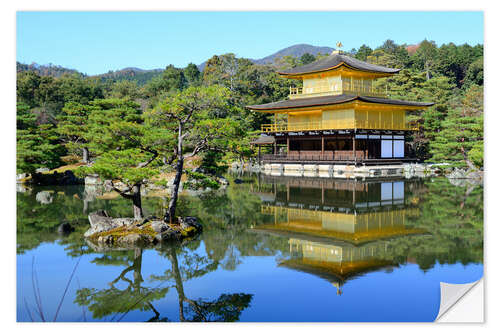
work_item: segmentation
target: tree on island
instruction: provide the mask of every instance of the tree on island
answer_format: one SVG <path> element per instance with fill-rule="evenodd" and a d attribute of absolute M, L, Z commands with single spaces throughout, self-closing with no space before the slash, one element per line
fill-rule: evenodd
<path fill-rule="evenodd" d="M 166 144 L 169 135 L 159 128 L 152 127 L 145 124 L 138 104 L 128 100 L 109 99 L 96 101 L 92 103 L 95 107 L 89 116 L 88 123 L 88 130 L 85 137 L 88 141 L 90 151 L 98 157 L 92 166 L 81 167 L 75 171 L 77 175 L 82 176 L 96 174 L 102 179 L 111 180 L 111 185 L 114 191 L 118 192 L 122 197 L 132 200 L 135 220 L 139 220 L 143 218 L 141 199 L 141 186 L 147 181 L 159 173 L 159 160 L 160 152 L 158 148 Z"/>
<path fill-rule="evenodd" d="M 148 126 L 155 127 L 160 130 L 173 134 L 166 140 L 165 151 L 165 160 L 171 163 L 175 163 L 175 175 L 171 197 L 166 218 L 172 223 L 177 223 L 175 219 L 179 187 L 184 169 L 184 160 L 208 151 L 223 151 L 228 147 L 228 143 L 231 139 L 240 135 L 242 131 L 237 122 L 230 118 L 217 118 L 221 115 L 226 115 L 231 108 L 230 101 L 230 93 L 228 89 L 220 86 L 210 86 L 208 87 L 190 87 L 180 92 L 175 93 L 161 102 L 152 110 L 148 111 L 145 115 Z"/>
<path fill-rule="evenodd" d="M 232 118 L 218 118 L 218 116 L 225 116 L 231 108 L 228 89 L 217 86 L 211 87 L 192 87 L 172 94 L 161 102 L 153 109 L 142 115 L 138 104 L 127 100 L 112 99 L 95 101 L 91 104 L 95 106 L 88 118 L 88 130 L 85 135 L 90 151 L 97 156 L 96 161 L 90 166 L 81 167 L 75 172 L 80 176 L 96 174 L 102 179 L 111 180 L 111 187 L 123 197 L 132 200 L 135 220 L 144 218 L 141 201 L 141 186 L 158 175 L 164 165 L 175 165 L 175 175 L 171 197 L 165 219 L 174 224 L 179 223 L 175 217 L 180 182 L 183 173 L 185 159 L 210 151 L 225 151 L 230 141 L 244 132 Z M 196 173 L 190 173 L 190 175 L 203 180 L 211 177 Z"/>

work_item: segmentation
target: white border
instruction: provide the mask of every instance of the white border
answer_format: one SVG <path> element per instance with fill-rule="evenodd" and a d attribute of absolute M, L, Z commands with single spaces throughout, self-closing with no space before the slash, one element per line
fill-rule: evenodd
<path fill-rule="evenodd" d="M 2 145 L 3 160 L 1 164 L 2 177 L 1 206 L 8 214 L 2 214 L 4 258 L 3 272 L 1 276 L 2 296 L 2 315 L 4 330 L 39 331 L 87 331 L 94 328 L 99 329 L 124 331 L 142 329 L 163 331 L 168 330 L 200 330 L 233 332 L 235 329 L 250 332 L 255 330 L 284 328 L 288 331 L 301 331 L 310 327 L 317 331 L 330 331 L 339 329 L 379 331 L 396 330 L 413 331 L 447 329 L 460 332 L 495 327 L 499 324 L 498 308 L 493 303 L 497 300 L 498 290 L 496 257 L 489 253 L 500 254 L 497 238 L 500 236 L 496 211 L 486 208 L 497 206 L 498 177 L 494 174 L 499 164 L 498 143 L 500 113 L 498 109 L 499 87 L 497 83 L 500 54 L 497 43 L 500 19 L 495 1 L 422 0 L 405 2 L 400 0 L 382 1 L 359 0 L 355 1 L 271 1 L 256 0 L 243 2 L 231 1 L 191 1 L 165 2 L 144 0 L 140 1 L 104 1 L 88 0 L 84 2 L 23 0 L 21 1 L 3 1 L 0 19 L 3 50 L 1 54 L 3 66 L 1 82 L 3 118 L 1 124 Z M 16 315 L 15 264 L 15 173 L 15 84 L 15 19 L 17 10 L 153 10 L 293 10 L 297 11 L 306 10 L 426 10 L 430 11 L 445 10 L 485 10 L 485 61 L 486 75 L 485 100 L 486 167 L 487 173 L 485 187 L 485 254 L 486 298 L 485 319 L 488 324 L 475 326 L 452 324 L 443 325 L 429 324 L 276 324 L 231 324 L 196 325 L 176 324 L 163 325 L 123 324 L 119 325 L 101 324 L 15 324 Z"/>

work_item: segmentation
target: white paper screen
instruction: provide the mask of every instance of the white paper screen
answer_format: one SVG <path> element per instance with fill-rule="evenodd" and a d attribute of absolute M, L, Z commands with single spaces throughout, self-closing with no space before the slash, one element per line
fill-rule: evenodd
<path fill-rule="evenodd" d="M 402 140 L 395 140 L 394 143 L 394 157 L 404 157 L 404 141 Z"/>
<path fill-rule="evenodd" d="M 384 158 L 388 158 L 393 157 L 392 154 L 392 140 L 381 140 L 381 157 Z"/>

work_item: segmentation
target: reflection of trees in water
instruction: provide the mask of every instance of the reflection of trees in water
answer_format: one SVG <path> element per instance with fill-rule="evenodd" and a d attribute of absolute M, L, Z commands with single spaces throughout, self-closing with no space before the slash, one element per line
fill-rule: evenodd
<path fill-rule="evenodd" d="M 156 287 L 145 287 L 141 284 L 145 281 L 142 276 L 142 249 L 137 248 L 131 251 L 127 251 L 123 252 L 117 251 L 105 253 L 99 258 L 96 259 L 92 262 L 98 265 L 115 265 L 126 266 L 116 278 L 109 283 L 109 288 L 98 290 L 94 288 L 83 288 L 78 290 L 75 302 L 81 306 L 86 306 L 92 313 L 94 318 L 102 318 L 112 315 L 114 316 L 110 318 L 111 322 L 115 319 L 119 321 L 129 312 L 135 310 L 145 311 L 152 310 L 154 315 L 150 320 L 159 321 L 165 320 L 165 318 L 160 318 L 159 313 L 152 304 L 153 301 L 161 299 L 165 296 L 169 289 L 160 285 Z M 116 285 L 124 283 L 125 287 L 121 288 Z M 132 277 L 127 276 L 128 272 L 132 272 Z M 117 317 L 118 314 L 123 316 Z"/>
<path fill-rule="evenodd" d="M 471 187 L 460 187 L 450 184 L 446 178 L 436 178 L 426 182 L 426 192 L 414 198 L 418 203 L 421 214 L 417 217 L 410 217 L 407 225 L 427 229 L 432 236 L 408 237 L 395 239 L 390 242 L 391 253 L 395 261 L 402 262 L 413 259 L 423 271 L 432 268 L 436 262 L 443 264 L 453 264 L 459 262 L 465 265 L 471 263 L 483 263 L 483 190 L 481 186 Z"/>
<path fill-rule="evenodd" d="M 417 262 L 422 269 L 429 269 L 437 261 L 441 263 L 460 263 L 482 262 L 483 250 L 483 200 L 482 187 L 460 187 L 450 184 L 446 178 L 434 178 L 421 181 L 406 180 L 406 201 L 419 208 L 421 215 L 407 218 L 407 226 L 427 229 L 432 236 L 416 236 L 395 238 L 389 241 L 393 260 L 398 263 L 403 263 L 408 260 Z M 204 225 L 203 242 L 209 257 L 217 260 L 224 269 L 236 269 L 243 256 L 274 255 L 287 252 L 288 244 L 283 238 L 253 234 L 245 231 L 251 226 L 268 221 L 270 217 L 260 213 L 261 199 L 250 192 L 259 180 L 256 176 L 248 178 L 254 181 L 241 184 L 231 184 L 226 191 L 210 192 L 199 197 L 182 196 L 179 208 L 183 214 L 197 216 Z M 19 253 L 36 247 L 43 241 L 59 241 L 66 246 L 67 253 L 74 257 L 90 251 L 80 235 L 88 228 L 87 214 L 83 213 L 83 186 L 68 186 L 57 188 L 42 188 L 54 190 L 52 203 L 44 205 L 36 201 L 36 189 L 30 193 L 18 193 L 17 236 Z M 97 199 L 89 203 L 89 211 L 104 209 L 117 216 L 131 215 L 129 202 L 120 198 L 106 200 Z M 146 197 L 144 201 L 145 210 L 153 214 L 160 215 L 164 198 Z M 75 232 L 66 237 L 59 236 L 56 231 L 61 222 L 69 222 L 76 228 Z M 198 246 L 193 243 L 187 246 Z M 56 194 L 62 191 L 66 194 Z"/>
<path fill-rule="evenodd" d="M 131 216 L 130 205 L 125 199 L 120 198 L 108 200 L 99 199 L 89 202 L 84 200 L 84 186 L 57 186 L 50 187 L 36 187 L 28 192 L 17 192 L 17 252 L 21 254 L 37 247 L 43 242 L 53 242 L 57 240 L 66 247 L 67 253 L 72 256 L 78 256 L 82 254 L 91 252 L 81 235 L 89 228 L 88 220 L 88 212 L 103 209 L 116 216 Z M 155 211 L 161 206 L 159 198 L 148 198 L 144 205 L 145 211 Z M 76 231 L 64 236 L 57 233 L 57 227 L 63 223 L 69 223 Z M 51 202 L 45 204 L 38 201 L 35 195 L 42 191 L 47 191 L 52 198 Z"/>
<path fill-rule="evenodd" d="M 179 266 L 179 259 L 177 253 L 178 249 L 174 246 L 169 246 L 164 253 L 171 262 L 172 266 L 171 270 L 167 270 L 163 276 L 153 276 L 152 280 L 174 280 L 179 302 L 179 321 L 238 321 L 242 311 L 248 307 L 254 295 L 242 293 L 223 294 L 214 300 L 194 299 L 187 297 L 184 288 L 184 282 L 196 277 L 202 276 L 217 269 L 218 262 L 199 255 L 195 253 L 191 253 L 183 252 L 181 264 Z"/>
<path fill-rule="evenodd" d="M 220 310 L 241 301 L 241 305 L 234 305 L 237 310 L 245 304 L 247 298 L 228 295 L 210 301 L 192 300 L 186 296 L 180 283 L 201 276 L 217 269 L 235 270 L 246 256 L 272 256 L 289 254 L 288 238 L 247 232 L 251 226 L 269 222 L 269 217 L 260 213 L 261 199 L 250 191 L 251 183 L 246 182 L 242 184 L 231 184 L 226 191 L 217 191 L 198 197 L 181 196 L 180 209 L 183 214 L 199 217 L 204 226 L 204 231 L 200 238 L 190 242 L 174 252 L 182 261 L 178 267 L 181 280 L 176 277 L 172 269 L 163 275 L 163 279 L 180 293 L 186 320 L 224 320 L 235 317 Z M 407 226 L 426 229 L 430 235 L 401 237 L 385 240 L 388 250 L 381 258 L 397 263 L 416 262 L 423 271 L 432 268 L 437 261 L 442 264 L 467 263 L 479 263 L 483 261 L 483 196 L 482 187 L 459 187 L 451 185 L 446 178 L 436 178 L 422 182 L 407 182 L 405 199 L 420 210 L 420 216 L 409 216 L 405 222 Z M 64 247 L 69 256 L 78 256 L 92 251 L 83 240 L 82 234 L 89 227 L 81 194 L 82 187 L 75 186 L 54 190 L 52 203 L 42 204 L 36 201 L 36 191 L 17 194 L 17 252 L 21 253 L 37 247 L 41 242 L 58 240 Z M 85 295 L 83 290 L 80 296 L 98 309 L 98 303 L 103 303 L 105 307 L 113 307 L 113 297 L 119 295 L 118 284 L 128 283 L 128 287 L 123 292 L 123 304 L 131 304 L 133 291 L 142 289 L 142 276 L 127 278 L 132 271 L 136 272 L 139 258 L 133 252 L 108 253 L 94 260 L 94 264 L 123 265 L 128 269 L 109 289 L 94 292 L 99 296 Z M 120 198 L 106 200 L 98 199 L 88 203 L 88 210 L 106 209 L 116 216 L 131 215 L 129 202 Z M 143 205 L 150 214 L 161 215 L 162 198 L 145 197 Z M 154 302 L 147 303 L 148 296 L 136 306 L 143 311 L 152 311 L 154 320 L 165 319 L 152 307 Z M 57 226 L 66 221 L 74 226 L 76 231 L 64 237 L 57 234 Z M 171 262 L 175 260 L 169 248 L 165 253 Z M 203 244 L 206 255 L 199 254 Z"/>
<path fill-rule="evenodd" d="M 481 263 L 483 259 L 483 187 L 466 186 L 462 187 L 452 185 L 447 178 L 442 177 L 429 179 L 405 180 L 405 205 L 417 209 L 419 214 L 404 217 L 406 227 L 426 230 L 428 235 L 400 236 L 384 240 L 388 249 L 379 259 L 389 260 L 397 264 L 403 264 L 407 262 L 416 262 L 423 271 L 433 267 L 436 262 L 443 264 L 461 263 L 465 265 L 471 263 Z M 285 177 L 268 177 L 269 179 L 256 185 L 256 191 L 263 193 L 273 193 L 280 202 L 288 202 L 287 196 L 288 186 L 294 185 L 294 200 L 300 203 L 305 202 L 309 204 L 320 201 L 321 195 L 321 184 L 329 180 L 301 178 L 297 180 Z M 354 198 L 348 187 L 339 192 L 347 192 L 345 197 Z M 331 206 L 335 207 L 337 198 L 334 196 L 329 198 Z M 361 182 L 343 181 L 353 188 Z M 308 189 L 304 190 L 300 186 L 300 181 L 307 183 Z M 286 214 L 277 219 L 281 221 L 286 221 Z M 318 187 L 314 187 L 314 182 L 319 183 Z M 340 199 L 338 206 L 343 207 Z M 383 208 L 390 211 L 390 206 Z M 331 186 L 331 182 L 325 185 Z"/>
<path fill-rule="evenodd" d="M 36 188 L 29 192 L 17 192 L 17 253 L 23 253 L 28 250 L 35 248 L 42 242 L 52 242 L 58 239 L 64 244 L 68 244 L 68 253 L 84 245 L 83 240 L 79 237 L 62 238 L 57 232 L 57 228 L 61 223 L 68 222 L 78 231 L 88 227 L 88 223 L 87 216 L 82 213 L 83 204 L 81 198 L 81 186 L 69 186 L 65 187 Z M 37 201 L 36 194 L 42 190 L 47 192 L 52 198 L 51 203 L 45 204 Z"/>
<path fill-rule="evenodd" d="M 125 265 L 126 267 L 114 280 L 109 283 L 110 288 L 99 290 L 92 288 L 83 288 L 78 290 L 75 303 L 89 308 L 95 318 L 102 318 L 113 315 L 110 319 L 120 321 L 132 310 L 153 311 L 153 317 L 147 321 L 168 321 L 168 318 L 161 316 L 161 310 L 154 306 L 153 302 L 166 296 L 170 288 L 174 287 L 177 292 L 179 303 L 179 321 L 238 321 L 242 311 L 248 307 L 253 295 L 241 293 L 223 294 L 214 300 L 194 299 L 187 297 L 184 288 L 184 282 L 204 275 L 217 269 L 219 263 L 204 256 L 199 255 L 186 247 L 180 248 L 174 244 L 169 244 L 159 252 L 170 260 L 172 266 L 165 271 L 163 275 L 153 275 L 148 279 L 153 282 L 159 282 L 156 287 L 146 287 L 142 285 L 144 281 L 141 271 L 142 261 L 142 249 L 121 252 L 117 251 L 107 252 L 92 262 L 98 265 Z M 116 285 L 123 281 L 126 287 L 121 289 Z M 181 253 L 180 260 L 177 252 Z M 127 276 L 132 272 L 132 277 Z"/>

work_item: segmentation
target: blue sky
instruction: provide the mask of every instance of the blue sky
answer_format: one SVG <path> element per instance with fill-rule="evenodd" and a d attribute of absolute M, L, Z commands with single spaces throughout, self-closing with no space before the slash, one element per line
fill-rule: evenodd
<path fill-rule="evenodd" d="M 25 63 L 54 64 L 76 69 L 89 75 L 98 74 L 127 67 L 137 67 L 145 69 L 163 68 L 170 63 L 182 68 L 191 62 L 198 64 L 217 54 L 232 52 L 240 57 L 261 58 L 291 45 L 300 43 L 334 47 L 337 41 L 342 41 L 345 51 L 366 44 L 373 48 L 379 46 L 388 38 L 398 43 L 414 44 L 424 39 L 433 40 L 439 45 L 450 42 L 457 44 L 468 43 L 472 45 L 483 43 L 483 12 L 478 12 L 17 12 L 17 61 Z"/>

